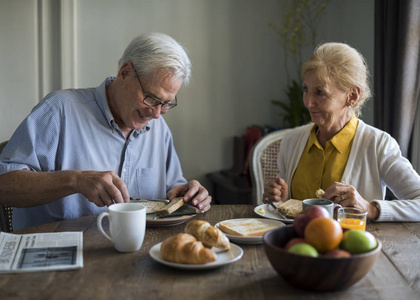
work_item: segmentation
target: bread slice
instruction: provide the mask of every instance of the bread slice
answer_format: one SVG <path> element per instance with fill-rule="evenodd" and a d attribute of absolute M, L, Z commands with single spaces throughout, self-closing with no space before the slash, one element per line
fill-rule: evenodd
<path fill-rule="evenodd" d="M 168 215 L 180 208 L 180 207 L 184 205 L 184 202 L 182 197 L 177 197 L 179 198 L 174 198 L 170 203 L 161 209 L 155 211 L 157 216 L 161 216 Z"/>
<path fill-rule="evenodd" d="M 228 234 L 239 236 L 262 236 L 268 231 L 272 229 L 277 228 L 277 226 L 272 226 L 265 224 L 260 221 L 256 219 L 246 219 L 242 220 L 233 220 L 223 221 L 219 223 L 219 229 Z"/>
<path fill-rule="evenodd" d="M 284 215 L 289 218 L 295 218 L 298 213 L 302 211 L 302 201 L 300 200 L 290 199 L 286 201 L 277 206 L 278 210 Z"/>
<path fill-rule="evenodd" d="M 169 204 L 169 201 L 167 200 L 131 200 L 132 203 L 138 203 L 146 207 L 147 211 L 146 212 L 147 214 L 154 213 L 158 210 L 160 210 L 164 208 L 165 206 Z"/>
<path fill-rule="evenodd" d="M 316 197 L 320 199 L 322 199 L 324 197 L 325 193 L 325 192 L 324 190 L 320 188 L 321 189 L 318 189 L 315 193 Z"/>

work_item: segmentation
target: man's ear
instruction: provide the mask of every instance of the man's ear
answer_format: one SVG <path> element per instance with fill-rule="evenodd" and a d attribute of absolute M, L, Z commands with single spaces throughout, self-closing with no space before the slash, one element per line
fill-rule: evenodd
<path fill-rule="evenodd" d="M 122 78 L 123 79 L 124 79 L 129 75 L 132 68 L 132 66 L 130 62 L 125 62 L 121 67 L 119 73 L 119 74 Z"/>

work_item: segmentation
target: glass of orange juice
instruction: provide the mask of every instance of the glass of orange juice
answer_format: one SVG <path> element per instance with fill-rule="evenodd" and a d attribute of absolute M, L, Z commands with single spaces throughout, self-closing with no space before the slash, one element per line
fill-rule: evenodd
<path fill-rule="evenodd" d="M 367 212 L 361 209 L 350 207 L 342 207 L 344 208 L 339 208 L 337 211 L 337 220 L 340 224 L 343 229 L 357 229 L 365 231 L 366 228 Z"/>

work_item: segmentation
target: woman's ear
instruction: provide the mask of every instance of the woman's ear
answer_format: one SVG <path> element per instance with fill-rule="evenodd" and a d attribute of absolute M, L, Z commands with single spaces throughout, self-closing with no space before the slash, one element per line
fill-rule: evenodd
<path fill-rule="evenodd" d="M 360 97 L 360 91 L 361 91 L 359 87 L 354 87 L 352 88 L 351 88 L 348 94 L 348 106 L 349 104 L 352 108 L 357 103 Z"/>

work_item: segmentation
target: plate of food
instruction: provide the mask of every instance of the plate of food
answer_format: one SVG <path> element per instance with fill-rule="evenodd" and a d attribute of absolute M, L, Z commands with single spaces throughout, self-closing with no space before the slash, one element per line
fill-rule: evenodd
<path fill-rule="evenodd" d="M 231 243 L 230 251 L 223 251 L 218 248 L 213 248 L 210 250 L 216 254 L 216 260 L 212 262 L 201 264 L 194 264 L 176 263 L 164 260 L 162 256 L 161 249 L 162 242 L 155 245 L 150 249 L 149 253 L 152 258 L 156 261 L 167 266 L 179 269 L 192 270 L 202 270 L 216 268 L 224 266 L 232 263 L 240 259 L 243 255 L 243 249 L 236 245 Z"/>
<path fill-rule="evenodd" d="M 298 213 L 302 211 L 302 201 L 293 199 L 290 199 L 284 202 L 274 202 L 274 204 L 280 212 L 282 214 L 288 218 L 285 220 L 280 218 L 276 211 L 270 205 L 266 204 L 262 204 L 254 208 L 254 212 L 258 215 L 262 217 L 270 219 L 279 220 L 287 224 L 293 223 L 295 217 Z"/>
<path fill-rule="evenodd" d="M 175 198 L 171 201 L 164 199 L 160 200 L 153 200 L 139 199 L 131 198 L 130 202 L 134 203 L 138 203 L 143 205 L 147 207 L 146 218 L 146 226 L 151 227 L 172 226 L 182 224 L 194 217 L 198 213 L 196 208 L 190 205 L 183 202 L 183 198 L 179 197 L 180 198 Z"/>
<path fill-rule="evenodd" d="M 168 237 L 162 242 L 152 247 L 149 252 L 150 256 L 155 260 L 165 265 L 180 269 L 195 269 L 199 270 L 220 267 L 234 262 L 240 259 L 243 255 L 243 251 L 239 246 L 232 244 L 223 232 L 206 221 L 202 220 L 191 220 L 185 225 L 184 232 Z"/>
<path fill-rule="evenodd" d="M 220 229 L 231 241 L 244 244 L 259 244 L 263 242 L 263 235 L 270 230 L 280 227 L 285 226 L 285 223 L 277 220 L 266 219 L 256 218 L 245 218 L 241 219 L 232 219 L 223 221 L 216 224 L 215 227 Z"/>

